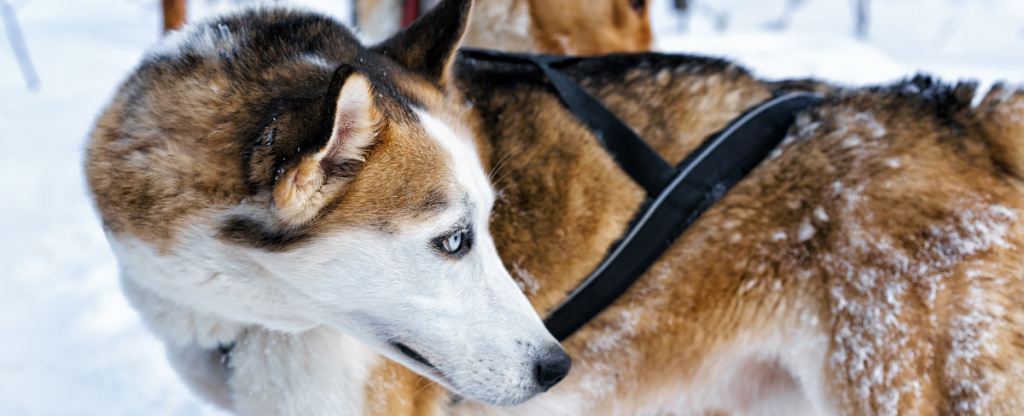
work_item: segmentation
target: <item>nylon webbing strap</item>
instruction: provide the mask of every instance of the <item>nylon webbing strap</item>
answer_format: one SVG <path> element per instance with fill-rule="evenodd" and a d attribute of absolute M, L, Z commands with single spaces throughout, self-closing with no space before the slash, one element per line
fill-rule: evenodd
<path fill-rule="evenodd" d="M 658 195 L 675 175 L 675 169 L 670 165 L 630 128 L 603 105 L 564 74 L 541 62 L 539 65 L 558 92 L 561 98 L 573 113 L 592 130 L 597 139 L 613 157 L 623 170 L 629 174 L 633 180 L 643 187 L 651 197 Z"/>
<path fill-rule="evenodd" d="M 586 59 L 514 54 L 477 50 L 463 50 L 464 56 L 474 59 L 535 64 L 543 71 L 569 109 L 582 121 L 589 126 L 602 144 L 629 175 L 646 189 L 651 198 L 624 237 L 591 275 L 558 306 L 544 321 L 548 329 L 558 340 L 565 340 L 619 298 L 683 233 L 701 214 L 715 203 L 734 185 L 758 165 L 785 136 L 798 112 L 820 104 L 822 95 L 806 92 L 791 93 L 774 98 L 755 107 L 730 124 L 718 134 L 712 135 L 674 169 L 669 165 L 627 126 L 597 100 L 552 66 Z"/>
<path fill-rule="evenodd" d="M 733 123 L 717 136 L 713 136 L 681 163 L 679 173 L 666 188 L 648 207 L 613 251 L 585 281 L 558 307 L 544 320 L 548 329 L 558 340 L 564 340 L 596 316 L 625 292 L 671 245 L 702 213 L 716 202 L 734 185 L 758 165 L 784 137 L 798 112 L 820 103 L 821 97 L 811 93 L 792 93 L 771 100 L 757 107 Z"/>
<path fill-rule="evenodd" d="M 644 188 L 651 197 L 658 195 L 667 185 L 675 174 L 675 169 L 669 164 L 628 126 L 617 117 L 600 102 L 584 90 L 566 75 L 551 66 L 575 61 L 582 58 L 545 55 L 531 55 L 504 53 L 484 50 L 464 49 L 463 54 L 469 58 L 519 63 L 532 63 L 541 69 L 556 90 L 563 103 L 570 109 L 579 120 L 588 126 L 601 144 L 613 157 L 622 169 L 636 182 Z"/>

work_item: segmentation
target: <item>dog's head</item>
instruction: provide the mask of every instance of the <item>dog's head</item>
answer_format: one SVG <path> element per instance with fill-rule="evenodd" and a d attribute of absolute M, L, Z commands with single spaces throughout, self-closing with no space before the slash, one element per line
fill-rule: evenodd
<path fill-rule="evenodd" d="M 278 252 L 260 262 L 299 293 L 311 318 L 353 334 L 388 357 L 472 399 L 494 404 L 515 404 L 549 388 L 567 373 L 570 359 L 551 336 L 503 266 L 487 227 L 495 195 L 476 149 L 472 133 L 449 93 L 448 71 L 466 25 L 471 1 L 449 0 L 402 33 L 361 54 L 363 66 L 355 62 L 343 63 L 333 72 L 331 82 L 323 94 L 274 116 L 248 155 L 251 181 L 272 190 L 269 206 L 262 221 L 236 214 L 226 217 L 219 237 L 258 249 L 268 228 L 306 240 L 295 247 L 264 247 Z M 260 229 L 256 239 L 245 233 Z"/>
<path fill-rule="evenodd" d="M 176 51 L 154 53 L 129 82 L 97 127 L 87 164 L 91 184 L 122 265 L 132 282 L 175 302 L 237 322 L 290 332 L 326 324 L 352 334 L 384 355 L 470 399 L 499 406 L 519 403 L 553 386 L 569 371 L 570 359 L 544 325 L 503 266 L 487 227 L 495 195 L 482 164 L 463 107 L 449 80 L 449 69 L 466 27 L 471 0 L 447 0 L 410 27 L 374 48 L 362 47 L 342 28 L 319 17 L 265 9 L 211 23 L 188 34 Z M 148 134 L 156 134 L 144 151 L 120 151 L 126 143 L 141 143 Z M 126 243 L 137 240 L 161 247 L 146 256 Z"/>

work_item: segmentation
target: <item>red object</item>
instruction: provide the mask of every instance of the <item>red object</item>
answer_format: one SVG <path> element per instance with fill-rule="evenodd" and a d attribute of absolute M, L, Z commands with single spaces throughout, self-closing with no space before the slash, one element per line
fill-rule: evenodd
<path fill-rule="evenodd" d="M 417 19 L 420 15 L 420 0 L 405 0 L 404 3 L 402 14 L 401 24 L 403 28 L 408 26 Z"/>
<path fill-rule="evenodd" d="M 163 0 L 164 33 L 174 30 L 180 29 L 186 20 L 186 0 Z"/>

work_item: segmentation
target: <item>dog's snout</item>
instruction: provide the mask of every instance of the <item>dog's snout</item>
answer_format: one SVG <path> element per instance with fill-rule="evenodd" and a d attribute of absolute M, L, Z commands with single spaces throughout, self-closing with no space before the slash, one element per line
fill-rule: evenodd
<path fill-rule="evenodd" d="M 571 358 L 560 345 L 555 344 L 547 348 L 547 349 L 536 365 L 535 370 L 535 376 L 538 384 L 543 391 L 546 391 L 564 379 L 571 367 Z"/>

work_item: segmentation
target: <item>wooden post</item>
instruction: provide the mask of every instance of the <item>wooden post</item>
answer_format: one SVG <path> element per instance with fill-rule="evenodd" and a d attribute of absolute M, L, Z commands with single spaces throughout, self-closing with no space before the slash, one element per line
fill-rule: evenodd
<path fill-rule="evenodd" d="M 186 20 L 186 0 L 162 0 L 163 8 L 164 32 L 165 34 L 170 31 L 180 29 Z"/>

